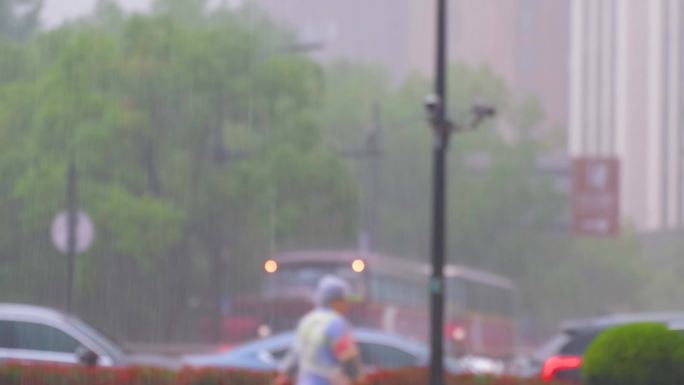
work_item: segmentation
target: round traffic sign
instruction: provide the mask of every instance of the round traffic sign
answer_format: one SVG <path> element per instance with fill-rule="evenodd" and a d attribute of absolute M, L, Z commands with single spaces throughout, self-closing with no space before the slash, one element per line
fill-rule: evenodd
<path fill-rule="evenodd" d="M 95 233 L 94 224 L 86 212 L 79 211 L 76 216 L 75 253 L 82 253 L 88 250 L 94 241 Z M 54 246 L 62 253 L 68 253 L 68 213 L 64 211 L 58 214 L 53 221 L 51 229 L 51 236 Z"/>

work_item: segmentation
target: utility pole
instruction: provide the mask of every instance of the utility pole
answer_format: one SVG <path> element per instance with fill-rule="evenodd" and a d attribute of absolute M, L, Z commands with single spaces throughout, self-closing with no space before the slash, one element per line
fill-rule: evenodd
<path fill-rule="evenodd" d="M 77 233 L 76 229 L 78 220 L 77 215 L 78 206 L 77 187 L 77 173 L 75 164 L 72 160 L 68 166 L 67 175 L 66 208 L 67 210 L 67 248 L 66 252 L 67 260 L 67 277 L 66 300 L 66 311 L 71 313 L 73 309 L 74 275 L 76 250 L 77 244 Z"/>
<path fill-rule="evenodd" d="M 211 259 L 211 280 L 210 284 L 212 295 L 212 305 L 211 338 L 215 343 L 221 343 L 223 339 L 223 305 L 225 284 L 224 286 L 226 260 L 224 262 L 224 250 L 223 243 L 219 229 L 222 227 L 219 219 L 215 218 L 212 213 L 209 219 L 209 243 L 208 247 Z M 229 163 L 230 159 L 230 154 L 225 144 L 223 128 L 224 115 L 223 108 L 224 99 L 222 92 L 216 105 L 216 118 L 212 126 L 213 141 L 211 155 L 211 161 L 217 169 L 221 169 Z"/>
<path fill-rule="evenodd" d="M 431 246 L 432 272 L 430 284 L 431 334 L 431 361 L 429 377 L 429 385 L 444 385 L 443 363 L 444 347 L 443 339 L 444 329 L 444 299 L 445 287 L 443 270 L 445 262 L 446 244 L 445 240 L 446 228 L 446 189 L 447 155 L 450 136 L 452 127 L 447 118 L 446 110 L 447 96 L 447 7 L 446 0 L 437 0 L 436 60 L 435 75 L 435 94 L 425 102 L 429 110 L 434 131 L 433 136 L 434 141 L 433 152 L 433 216 Z"/>
<path fill-rule="evenodd" d="M 51 225 L 50 234 L 53 244 L 58 251 L 66 256 L 66 271 L 64 291 L 64 309 L 68 312 L 73 312 L 74 308 L 75 282 L 75 272 L 76 256 L 88 250 L 94 241 L 95 231 L 94 225 L 87 213 L 79 210 L 78 197 L 78 179 L 76 163 L 72 160 L 67 165 L 65 172 L 65 209 L 56 215 Z"/>
<path fill-rule="evenodd" d="M 372 122 L 370 127 L 366 131 L 364 144 L 360 147 L 343 150 L 340 153 L 343 157 L 355 160 L 364 161 L 368 160 L 368 167 L 363 168 L 360 178 L 363 178 L 365 173 L 365 195 L 362 205 L 362 211 L 361 218 L 362 224 L 359 230 L 358 249 L 363 252 L 370 251 L 377 247 L 377 237 L 380 225 L 378 208 L 380 196 L 382 169 L 381 160 L 383 156 L 382 139 L 381 105 L 375 102 L 372 107 Z"/>
<path fill-rule="evenodd" d="M 475 128 L 486 118 L 495 115 L 494 108 L 486 106 L 473 106 L 474 119 L 465 127 L 452 123 L 447 115 L 447 66 L 448 54 L 447 50 L 448 16 L 447 0 L 437 0 L 436 25 L 436 53 L 434 94 L 427 97 L 425 102 L 430 122 L 433 128 L 433 184 L 431 258 L 432 269 L 430 281 L 431 339 L 429 385 L 444 385 L 443 361 L 444 357 L 444 311 L 445 291 L 444 266 L 446 257 L 447 205 L 447 160 L 449 142 L 452 131 L 459 131 L 465 128 Z"/>
<path fill-rule="evenodd" d="M 369 158 L 369 167 L 367 171 L 366 192 L 366 207 L 364 211 L 364 232 L 361 245 L 363 251 L 370 251 L 377 247 L 377 241 L 379 226 L 379 207 L 381 168 L 382 149 L 381 144 L 382 137 L 381 124 L 381 112 L 379 104 L 373 104 L 372 120 L 373 118 L 372 126 L 368 131 L 366 136 L 365 151 L 365 156 Z"/>

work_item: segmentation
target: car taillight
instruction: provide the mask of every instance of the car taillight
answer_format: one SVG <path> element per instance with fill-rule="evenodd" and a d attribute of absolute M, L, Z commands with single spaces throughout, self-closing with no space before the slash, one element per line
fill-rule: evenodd
<path fill-rule="evenodd" d="M 554 356 L 545 361 L 542 371 L 542 380 L 546 382 L 550 382 L 554 380 L 557 373 L 561 371 L 579 369 L 582 365 L 582 357 L 572 356 Z"/>

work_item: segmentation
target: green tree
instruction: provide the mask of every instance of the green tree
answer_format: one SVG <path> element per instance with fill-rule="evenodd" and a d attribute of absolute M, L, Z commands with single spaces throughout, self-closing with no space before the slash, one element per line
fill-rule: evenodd
<path fill-rule="evenodd" d="M 499 123 L 495 126 L 490 122 L 476 132 L 458 133 L 454 136 L 450 156 L 450 245 L 453 261 L 506 272 L 520 260 L 510 257 L 517 240 L 544 227 L 545 223 L 556 218 L 559 198 L 552 189 L 549 178 L 536 172 L 536 162 L 546 148 L 533 137 L 541 118 L 533 107 L 534 103 L 511 94 L 501 80 L 487 69 L 477 69 L 456 65 L 451 70 L 450 114 L 464 125 L 472 118 L 469 108 L 476 102 L 488 102 L 499 111 Z M 322 115 L 328 124 L 327 138 L 342 147 L 359 146 L 365 131 L 374 124 L 372 105 L 381 100 L 381 122 L 384 153 L 382 175 L 382 198 L 378 201 L 383 216 L 380 247 L 411 258 L 423 258 L 429 248 L 431 135 L 421 103 L 431 87 L 426 80 L 417 76 L 406 81 L 396 89 L 376 70 L 342 65 L 332 66 L 327 77 L 328 94 Z M 361 176 L 368 170 L 367 163 L 361 162 Z"/>
<path fill-rule="evenodd" d="M 105 328 L 135 339 L 190 339 L 203 311 L 216 308 L 223 295 L 257 288 L 260 267 L 274 243 L 282 246 L 344 242 L 353 236 L 356 195 L 345 168 L 336 156 L 326 151 L 315 116 L 321 89 L 320 67 L 299 55 L 281 52 L 278 44 L 287 43 L 287 34 L 263 19 L 256 29 L 253 21 L 225 9 L 210 12 L 196 7 L 198 20 L 179 19 L 172 9 L 161 8 L 150 15 L 125 16 L 114 12 L 115 18 L 103 18 L 107 4 L 102 3 L 94 18 L 42 34 L 25 45 L 6 44 L 18 54 L 11 60 L 0 57 L 3 79 L 0 83 L 0 145 L 0 173 L 5 177 L 0 202 L 3 260 L 11 261 L 0 270 L 7 299 L 59 305 L 64 291 L 63 262 L 51 247 L 47 236 L 51 219 L 63 207 L 66 164 L 75 161 L 79 171 L 81 206 L 93 216 L 98 231 L 95 247 L 78 259 L 79 311 Z M 201 298 L 196 316 L 187 310 L 193 297 Z"/>
<path fill-rule="evenodd" d="M 497 75 L 485 68 L 474 68 L 456 64 L 450 68 L 449 116 L 464 125 L 472 118 L 469 109 L 475 103 L 489 103 L 498 109 L 497 118 L 474 132 L 456 132 L 452 139 L 449 162 L 449 224 L 448 231 L 450 262 L 482 268 L 508 276 L 518 283 L 522 301 L 521 312 L 533 335 L 555 330 L 558 321 L 565 318 L 621 310 L 655 308 L 654 298 L 672 298 L 681 288 L 646 259 L 635 236 L 628 230 L 619 239 L 591 240 L 577 238 L 555 226 L 563 217 L 568 198 L 555 188 L 551 177 L 540 170 L 539 159 L 550 152 L 558 151 L 555 141 L 542 130 L 543 112 L 534 98 L 517 94 L 508 88 Z M 431 203 L 431 135 L 422 106 L 423 97 L 431 92 L 431 84 L 419 74 L 394 85 L 378 69 L 341 63 L 329 66 L 326 78 L 326 96 L 321 115 L 326 124 L 326 138 L 340 147 L 360 147 L 366 129 L 373 126 L 373 103 L 381 102 L 382 155 L 381 193 L 376 202 L 381 219 L 381 230 L 375 244 L 381 250 L 421 261 L 428 262 Z M 363 184 L 368 178 L 369 160 L 356 161 L 356 175 Z"/>

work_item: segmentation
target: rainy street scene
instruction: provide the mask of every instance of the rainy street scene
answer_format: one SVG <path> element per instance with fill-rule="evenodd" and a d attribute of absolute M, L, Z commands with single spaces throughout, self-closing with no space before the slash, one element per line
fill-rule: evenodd
<path fill-rule="evenodd" d="M 684 385 L 684 0 L 0 0 L 0 385 Z"/>

